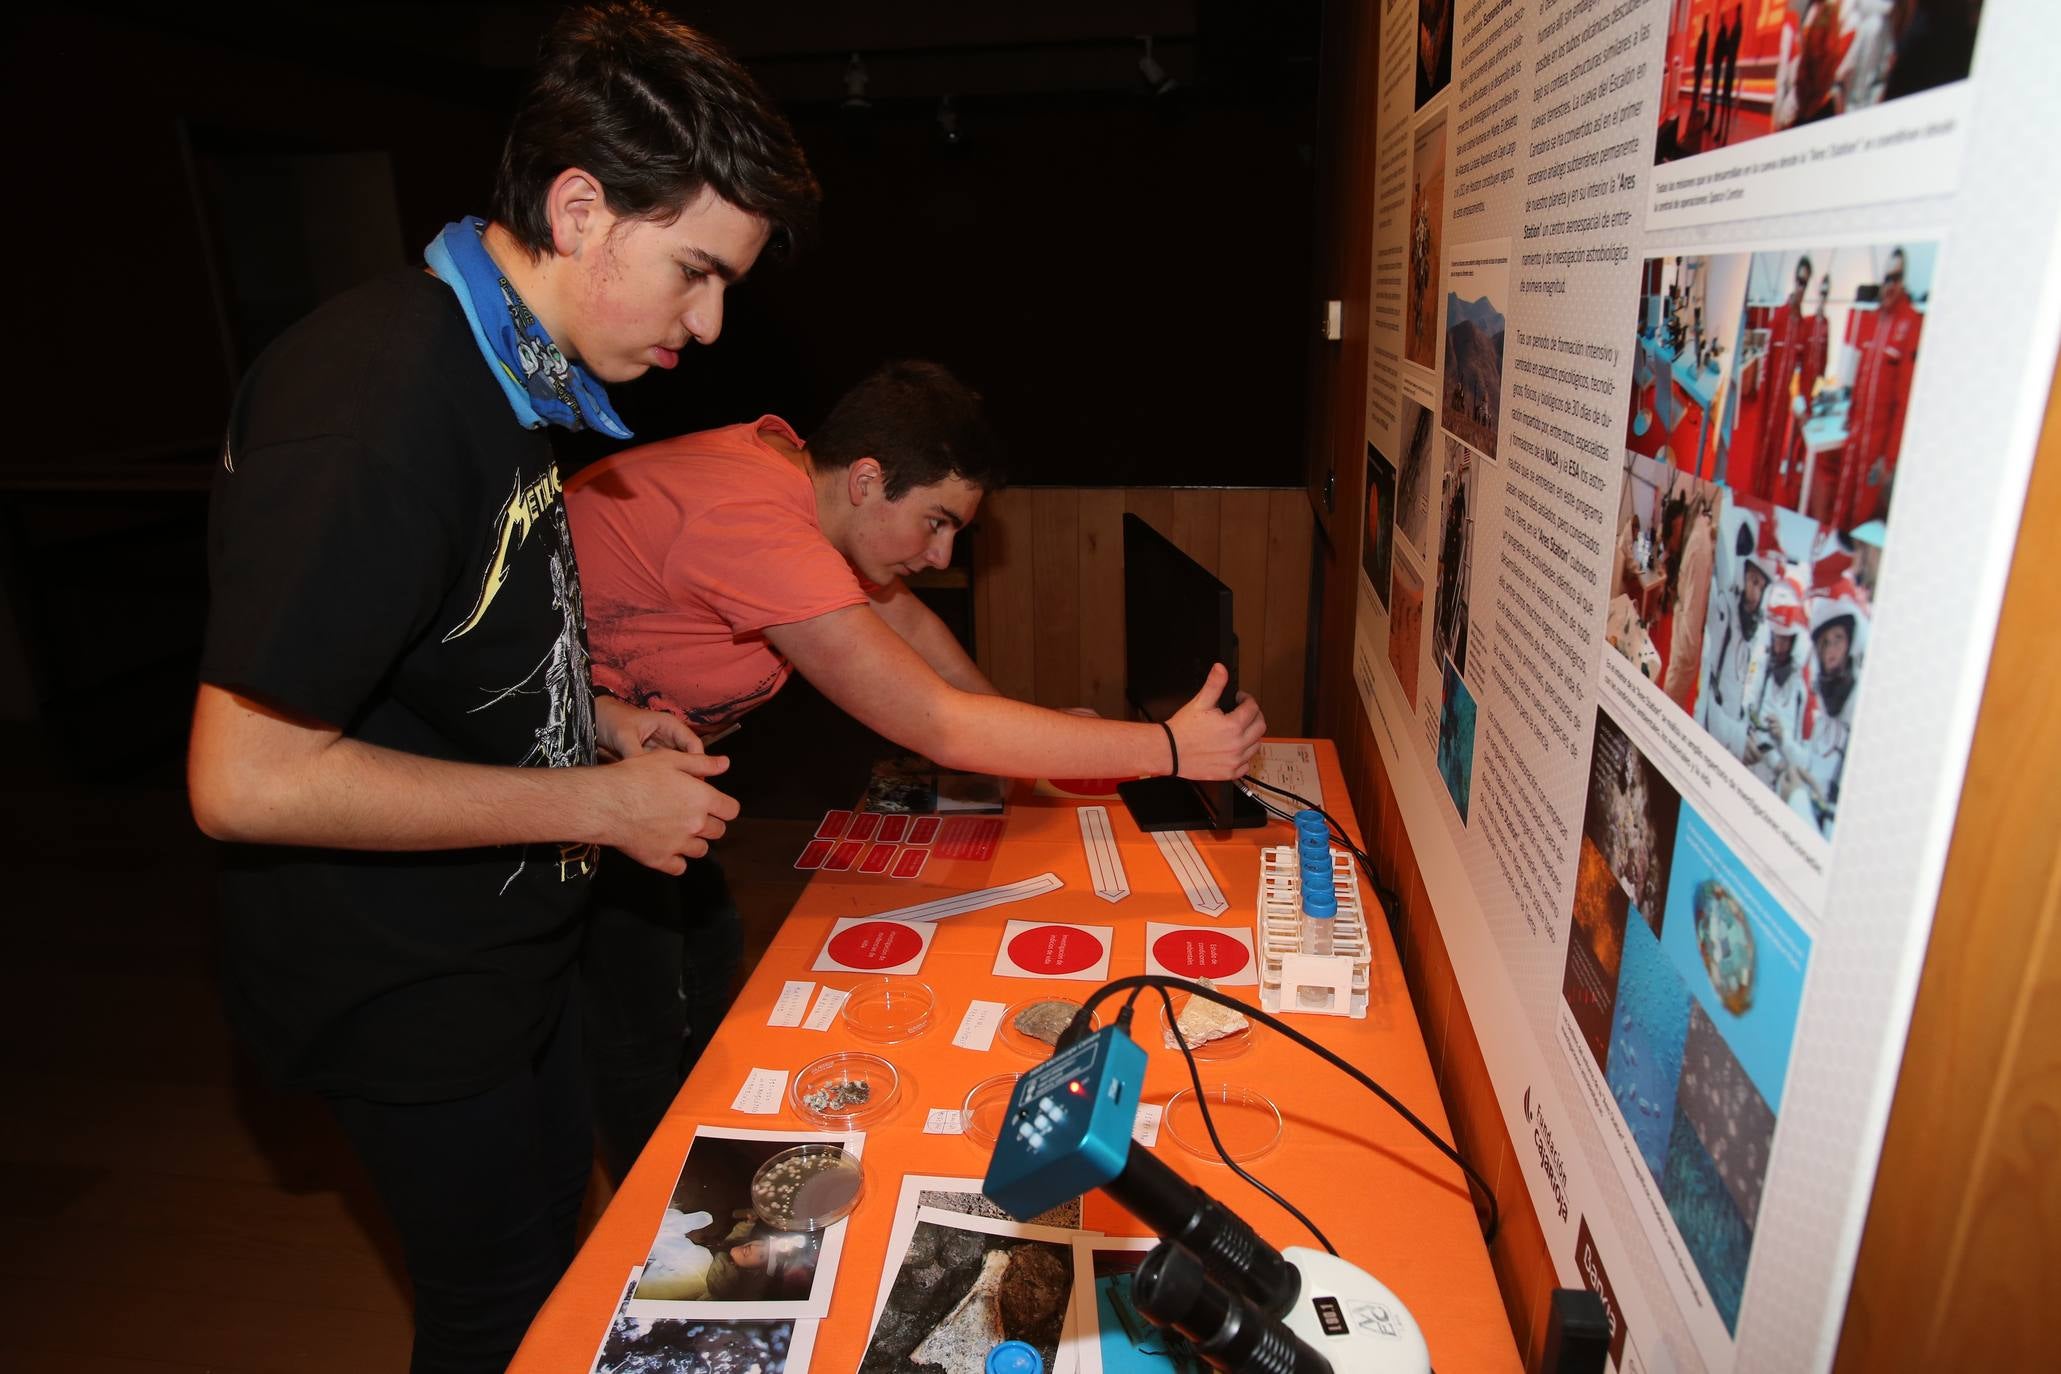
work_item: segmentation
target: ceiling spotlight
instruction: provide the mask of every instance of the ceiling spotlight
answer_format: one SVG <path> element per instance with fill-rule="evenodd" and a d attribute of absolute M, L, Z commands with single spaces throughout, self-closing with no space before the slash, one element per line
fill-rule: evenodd
<path fill-rule="evenodd" d="M 843 83 L 846 95 L 842 103 L 843 108 L 851 110 L 870 110 L 871 105 L 866 93 L 870 78 L 865 64 L 859 53 L 853 51 L 846 65 L 843 76 Z"/>
<path fill-rule="evenodd" d="M 1152 35 L 1136 35 L 1143 42 L 1143 55 L 1137 63 L 1137 67 L 1147 86 L 1155 95 L 1164 96 L 1176 89 L 1177 83 L 1156 60 L 1153 49 L 1154 41 Z"/>

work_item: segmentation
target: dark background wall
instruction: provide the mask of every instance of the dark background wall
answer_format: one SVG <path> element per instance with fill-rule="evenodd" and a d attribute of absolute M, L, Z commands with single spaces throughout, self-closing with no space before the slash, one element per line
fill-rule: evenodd
<path fill-rule="evenodd" d="M 778 411 L 808 429 L 844 386 L 884 359 L 915 355 L 943 360 L 986 393 L 1022 481 L 1074 485 L 1293 485 L 1300 480 L 1310 354 L 1316 59 L 1323 38 L 1316 0 L 1122 0 L 981 5 L 714 0 L 671 8 L 732 46 L 782 102 L 826 189 L 822 234 L 797 260 L 759 272 L 731 298 L 723 340 L 671 373 L 618 390 L 625 418 L 647 438 Z M 141 733 L 176 740 L 204 611 L 204 485 L 238 375 L 268 338 L 324 298 L 373 273 L 419 260 L 420 247 L 449 219 L 484 207 L 508 112 L 555 4 L 344 5 L 322 7 L 94 6 L 26 15 L 8 46 L 4 86 L 14 150 L 16 401 L 0 456 L 0 718 L 120 710 L 154 719 Z M 846 67 L 854 51 L 866 62 L 868 109 L 846 109 Z M 1172 88 L 1156 94 L 1138 68 L 1146 34 Z M 949 96 L 960 137 L 948 140 L 938 115 Z"/>
<path fill-rule="evenodd" d="M 715 0 L 673 8 L 731 44 L 780 98 L 826 188 L 823 234 L 794 263 L 766 270 L 736 295 L 723 342 L 673 374 L 624 389 L 623 404 L 653 434 L 779 409 L 806 423 L 858 374 L 892 355 L 937 356 L 985 390 L 1031 481 L 1292 483 L 1297 472 L 1308 336 L 1316 6 L 1306 3 L 753 5 Z M 38 440 L 4 457 L 42 467 L 59 454 L 130 460 L 213 443 L 235 377 L 262 343 L 310 305 L 383 267 L 411 261 L 444 221 L 484 207 L 505 119 L 552 6 L 340 6 L 309 16 L 205 6 L 35 14 L 9 56 L 13 125 L 38 219 L 22 307 L 38 338 L 20 352 L 45 403 L 25 416 Z M 849 53 L 866 54 L 869 110 L 843 108 Z M 1155 96 L 1137 69 L 1146 32 L 1175 88 Z M 950 96 L 960 137 L 948 143 L 937 115 Z"/>

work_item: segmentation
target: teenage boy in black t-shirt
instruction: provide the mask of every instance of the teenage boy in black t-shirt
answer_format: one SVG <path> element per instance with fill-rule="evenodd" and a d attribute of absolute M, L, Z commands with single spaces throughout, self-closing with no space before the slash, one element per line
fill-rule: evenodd
<path fill-rule="evenodd" d="M 669 874 L 705 853 L 737 806 L 705 780 L 724 769 L 676 719 L 591 694 L 579 583 L 546 425 L 627 435 L 603 391 L 718 335 L 725 289 L 812 213 L 817 189 L 786 125 L 729 55 L 649 8 L 622 5 L 572 12 L 554 31 L 507 142 L 490 219 L 453 223 L 425 252 L 430 270 L 401 273 L 346 293 L 291 329 L 256 363 L 237 398 L 210 519 L 212 603 L 189 761 L 190 797 L 202 829 L 224 841 L 225 989 L 238 1036 L 273 1075 L 329 1101 L 399 1226 L 416 1294 L 415 1369 L 501 1369 L 568 1261 L 593 1146 L 571 977 L 588 885 L 603 845 Z"/>

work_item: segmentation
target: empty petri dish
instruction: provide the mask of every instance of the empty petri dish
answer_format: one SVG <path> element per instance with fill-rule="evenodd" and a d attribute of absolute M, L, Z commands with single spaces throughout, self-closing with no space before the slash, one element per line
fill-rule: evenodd
<path fill-rule="evenodd" d="M 1205 999 L 1196 999 L 1190 994 L 1175 992 L 1171 995 L 1176 1018 L 1189 1015 L 1189 1008 L 1192 1002 L 1198 1009 L 1190 1024 L 1202 1023 L 1190 1035 L 1189 1048 L 1196 1059 L 1213 1061 L 1239 1057 L 1251 1048 L 1255 1038 L 1252 1023 L 1247 1019 L 1242 1026 L 1203 1038 L 1206 1033 L 1224 1025 L 1223 1016 L 1234 1015 L 1229 1009 Z M 1161 1002 L 1157 1016 L 1160 1035 L 1159 1045 L 1179 1052 L 1179 1046 L 1172 1036 L 1172 1022 L 1168 1019 L 1166 1003 Z"/>
<path fill-rule="evenodd" d="M 910 977 L 883 976 L 865 979 L 851 989 L 841 1013 L 846 1026 L 856 1037 L 877 1043 L 894 1043 L 912 1039 L 926 1032 L 932 1022 L 936 998 L 928 984 Z"/>
<path fill-rule="evenodd" d="M 821 1126 L 840 1129 L 863 1128 L 887 1118 L 899 1098 L 899 1076 L 894 1066 L 880 1055 L 849 1051 L 829 1054 L 811 1062 L 795 1074 L 789 1086 L 790 1105 L 800 1118 Z"/>
<path fill-rule="evenodd" d="M 998 1138 L 1001 1124 L 1007 1115 L 1020 1075 L 1012 1072 L 993 1075 L 978 1082 L 968 1091 L 961 1110 L 961 1128 L 966 1138 L 983 1149 L 991 1148 Z"/>
<path fill-rule="evenodd" d="M 841 1146 L 825 1143 L 796 1146 L 773 1155 L 756 1171 L 751 1186 L 752 1211 L 767 1225 L 781 1231 L 815 1231 L 842 1219 L 857 1206 L 864 1189 L 864 1174 L 859 1159 Z"/>
<path fill-rule="evenodd" d="M 1268 1097 L 1254 1090 L 1229 1083 L 1205 1083 L 1203 1090 L 1210 1118 L 1229 1158 L 1240 1163 L 1264 1155 L 1278 1144 L 1284 1131 L 1280 1111 Z M 1187 1151 L 1207 1160 L 1222 1162 L 1213 1144 L 1192 1087 L 1176 1093 L 1167 1103 L 1163 1123 L 1168 1134 Z"/>
<path fill-rule="evenodd" d="M 1079 1002 L 1063 998 L 1039 997 L 1025 1000 L 1009 1007 L 1003 1016 L 998 1036 L 1004 1046 L 1021 1055 L 1039 1061 L 1049 1058 L 1053 1052 L 1057 1038 L 1080 1008 Z M 1091 1031 L 1099 1028 L 1100 1021 L 1091 1015 L 1088 1025 Z"/>

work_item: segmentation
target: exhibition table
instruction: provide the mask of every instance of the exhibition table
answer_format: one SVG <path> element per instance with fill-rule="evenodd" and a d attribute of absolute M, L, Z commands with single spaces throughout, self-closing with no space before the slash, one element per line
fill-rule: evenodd
<path fill-rule="evenodd" d="M 989 1154 L 965 1136 L 924 1133 L 929 1109 L 958 1107 L 977 1080 L 1033 1064 L 998 1040 L 985 1052 L 955 1047 L 953 1035 L 973 999 L 1014 1004 L 1040 995 L 1081 999 L 1102 981 L 1144 972 L 1146 922 L 1251 930 L 1263 847 L 1295 843 L 1289 825 L 1192 837 L 1230 907 L 1214 919 L 1196 912 L 1155 841 L 1137 830 L 1119 801 L 1105 803 L 1130 891 L 1115 903 L 1096 896 L 1074 800 L 1014 785 L 1002 836 L 987 859 L 948 859 L 934 852 L 917 880 L 819 871 L 783 925 L 652 1140 L 527 1335 L 512 1368 L 525 1374 L 589 1369 L 631 1269 L 645 1260 L 698 1124 L 802 1132 L 812 1129 L 785 1104 L 772 1116 L 732 1109 L 753 1068 L 792 1072 L 832 1050 L 872 1050 L 893 1061 L 903 1077 L 897 1109 L 865 1136 L 866 1193 L 847 1226 L 833 1299 L 816 1337 L 812 1371 L 847 1374 L 860 1366 L 903 1174 L 982 1176 Z M 1362 1086 L 1262 1025 L 1250 1049 L 1239 1057 L 1202 1063 L 1203 1078 L 1262 1090 L 1279 1106 L 1285 1125 L 1279 1145 L 1245 1166 L 1310 1215 L 1347 1257 L 1394 1289 L 1421 1323 L 1440 1374 L 1521 1366 L 1462 1173 Z M 767 1025 L 788 979 L 851 988 L 865 974 L 811 971 L 836 922 L 1050 873 L 1065 885 L 1032 898 L 942 919 L 917 975 L 937 992 L 936 1017 L 922 1037 L 885 1047 L 858 1039 L 840 1022 L 826 1031 Z M 1448 1140 L 1451 1133 L 1388 929 L 1376 915 L 1368 1013 L 1364 1019 L 1301 1014 L 1292 1023 L 1369 1073 Z M 1045 982 L 993 972 L 1009 921 L 1065 922 L 1114 928 L 1107 979 Z M 1153 1153 L 1239 1213 L 1277 1247 L 1316 1243 L 1294 1219 L 1217 1163 L 1189 1153 L 1162 1128 Z M 1141 999 L 1132 1034 L 1150 1053 L 1144 1101 L 1161 1104 L 1190 1082 L 1179 1052 L 1163 1047 L 1157 994 Z M 1334 745 L 1312 741 L 1326 808 L 1359 840 Z M 1147 1233 L 1115 1203 L 1096 1192 L 1086 1198 L 1082 1225 L 1116 1236 Z M 1255 986 L 1227 986 L 1226 991 L 1257 1004 Z M 1379 912 L 1363 881 L 1363 902 Z M 1119 1002 L 1104 1002 L 1105 1024 Z"/>

